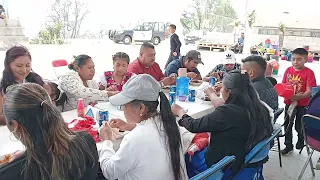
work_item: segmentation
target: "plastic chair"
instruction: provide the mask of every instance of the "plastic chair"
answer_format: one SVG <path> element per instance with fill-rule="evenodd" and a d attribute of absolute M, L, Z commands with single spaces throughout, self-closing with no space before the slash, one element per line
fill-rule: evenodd
<path fill-rule="evenodd" d="M 302 117 L 302 129 L 306 144 L 307 154 L 308 152 L 308 157 L 303 167 L 298 179 L 299 180 L 301 179 L 305 171 L 308 164 L 309 163 L 310 163 L 311 171 L 312 171 L 312 175 L 315 176 L 314 168 L 313 164 L 312 159 L 311 159 L 314 152 L 315 151 L 316 151 L 320 152 L 320 118 L 318 117 L 307 114 Z M 310 151 L 311 148 L 311 153 Z"/>
<path fill-rule="evenodd" d="M 190 180 L 206 180 L 204 179 L 211 180 L 217 180 L 222 179 L 223 175 L 223 174 L 222 170 L 228 165 L 232 164 L 235 160 L 235 156 L 227 156 L 225 157 L 217 163 L 213 165 L 208 169 L 197 175 L 191 178 Z"/>
<path fill-rule="evenodd" d="M 278 129 L 275 129 L 270 137 L 266 138 L 258 143 L 257 145 L 253 147 L 249 153 L 245 156 L 245 160 L 244 163 L 241 168 L 238 172 L 234 173 L 235 174 L 228 179 L 238 178 L 236 179 L 242 179 L 246 177 L 237 177 L 238 174 L 242 174 L 240 173 L 250 164 L 257 163 L 264 160 L 268 155 L 270 147 L 270 142 L 276 138 L 279 134 L 281 132 L 281 128 L 276 128 Z M 263 167 L 263 165 L 261 168 L 261 172 Z M 262 171 L 260 175 L 262 176 Z"/>
<path fill-rule="evenodd" d="M 281 127 L 282 128 L 281 124 L 277 123 L 274 124 L 274 129 L 280 129 L 280 131 L 279 135 L 276 136 L 276 139 L 277 143 L 274 143 L 273 148 L 272 146 L 271 151 L 273 151 L 278 152 L 279 160 L 279 164 L 281 168 L 282 166 L 282 161 L 280 142 L 280 138 L 282 135 L 282 131 Z M 280 108 L 274 112 L 274 122 L 276 122 L 279 116 L 284 112 L 284 108 Z"/>
<path fill-rule="evenodd" d="M 56 60 L 52 61 L 52 64 L 56 77 L 58 77 L 58 75 L 56 71 L 56 68 L 68 66 L 68 62 L 67 61 L 63 59 L 58 59 L 60 60 Z"/>

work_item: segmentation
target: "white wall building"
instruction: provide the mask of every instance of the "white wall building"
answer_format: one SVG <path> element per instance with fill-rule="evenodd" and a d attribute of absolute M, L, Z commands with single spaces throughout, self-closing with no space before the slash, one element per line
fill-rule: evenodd
<path fill-rule="evenodd" d="M 310 50 L 320 50 L 320 16 L 311 16 L 308 18 L 295 15 L 287 14 L 289 15 L 282 15 L 282 17 L 278 19 L 274 15 L 270 16 L 258 16 L 256 22 L 253 26 L 252 31 L 252 45 L 255 45 L 265 41 L 266 39 L 270 39 L 272 41 L 279 42 L 279 23 L 281 22 L 285 24 L 286 28 L 284 40 L 283 47 L 287 48 L 292 49 L 305 46 L 305 45 L 310 46 Z"/>

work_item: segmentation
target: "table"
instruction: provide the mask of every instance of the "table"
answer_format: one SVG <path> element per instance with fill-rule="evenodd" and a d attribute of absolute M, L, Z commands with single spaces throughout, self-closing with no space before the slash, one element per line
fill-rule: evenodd
<path fill-rule="evenodd" d="M 177 101 L 177 105 L 178 104 L 182 107 L 188 110 L 187 114 L 188 114 L 194 118 L 199 118 L 207 114 L 211 113 L 214 109 L 210 102 L 200 100 L 200 99 L 196 98 L 196 102 L 181 102 Z M 0 155 L 2 155 L 15 152 L 17 150 L 23 150 L 24 146 L 19 141 L 15 142 L 11 141 L 9 138 L 10 132 L 6 126 L 1 126 L 0 129 L 0 143 L 1 141 L 0 150 Z M 117 110 L 116 106 L 111 105 L 109 102 L 98 103 L 97 107 L 108 110 L 111 115 L 111 117 L 117 117 L 121 119 L 125 120 L 124 116 L 123 111 L 121 111 Z M 70 122 L 72 120 L 77 117 L 77 113 L 76 109 L 71 111 L 61 113 L 66 122 Z M 118 141 L 114 143 L 114 148 L 117 149 L 121 141 L 121 140 Z M 97 143 L 97 148 L 100 149 L 101 143 Z"/>

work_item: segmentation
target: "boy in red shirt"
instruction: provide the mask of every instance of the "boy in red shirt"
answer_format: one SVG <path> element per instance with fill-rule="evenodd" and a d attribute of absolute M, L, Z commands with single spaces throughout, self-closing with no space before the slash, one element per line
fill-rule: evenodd
<path fill-rule="evenodd" d="M 305 64 L 307 61 L 308 52 L 303 48 L 297 48 L 291 53 L 293 54 L 292 59 L 292 66 L 287 69 L 284 74 L 283 78 L 282 83 L 290 83 L 294 86 L 295 90 L 295 95 L 289 99 L 285 99 L 284 102 L 286 104 L 285 109 L 285 122 L 284 124 L 286 132 L 285 133 L 285 143 L 286 147 L 281 151 L 282 155 L 287 155 L 293 152 L 292 135 L 292 130 L 294 118 L 295 118 L 295 129 L 298 134 L 298 141 L 296 144 L 296 149 L 301 150 L 304 146 L 304 138 L 302 132 L 301 120 L 302 116 L 306 114 L 306 106 L 308 106 L 310 98 L 312 91 L 312 87 L 316 86 L 316 81 L 315 76 L 313 71 L 305 66 Z M 293 119 L 291 123 L 287 111 L 291 103 L 295 102 L 293 101 L 297 101 L 297 105 L 294 112 L 296 112 L 291 119 Z"/>

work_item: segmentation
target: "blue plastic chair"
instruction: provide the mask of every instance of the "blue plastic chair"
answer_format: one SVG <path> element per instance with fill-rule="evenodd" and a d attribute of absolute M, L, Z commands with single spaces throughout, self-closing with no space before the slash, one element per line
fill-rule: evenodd
<path fill-rule="evenodd" d="M 319 91 L 320 91 L 320 86 L 315 86 L 317 87 L 312 87 L 312 91 L 311 98 Z"/>
<path fill-rule="evenodd" d="M 320 118 L 318 117 L 307 114 L 302 117 L 302 129 L 304 137 L 306 144 L 305 148 L 306 147 L 308 155 L 308 157 L 306 161 L 298 178 L 298 180 L 300 180 L 302 177 L 308 164 L 309 163 L 310 163 L 311 171 L 312 171 L 312 175 L 315 176 L 314 168 L 313 164 L 312 159 L 311 159 L 314 152 L 315 151 L 316 151 L 320 152 Z M 311 153 L 310 151 L 311 148 Z"/>
<path fill-rule="evenodd" d="M 190 179 L 191 180 L 218 180 L 222 179 L 222 178 L 224 174 L 222 171 L 227 165 L 229 165 L 235 161 L 235 156 L 227 156 L 225 157 L 217 163 L 211 166 L 212 167 L 195 176 Z"/>
<path fill-rule="evenodd" d="M 282 160 L 281 153 L 280 148 L 281 150 L 280 143 L 280 137 L 282 137 L 282 129 L 279 134 L 276 138 L 276 140 L 277 142 L 273 144 L 273 148 L 272 146 L 271 151 L 272 151 L 278 152 L 279 160 L 279 164 L 281 168 L 282 166 Z M 277 123 L 276 122 L 279 116 L 284 112 L 284 108 L 280 108 L 274 112 L 274 129 L 282 128 L 281 124 Z"/>
<path fill-rule="evenodd" d="M 268 155 L 270 148 L 270 142 L 276 138 L 279 134 L 281 132 L 281 128 L 277 128 L 276 130 L 275 128 L 271 136 L 261 141 L 254 147 L 251 150 L 245 157 L 245 161 L 240 170 L 228 179 L 234 179 L 232 178 L 239 179 L 247 179 L 247 177 L 240 177 L 242 171 L 250 164 L 256 163 L 261 161 L 265 159 Z M 261 180 L 262 178 L 263 180 L 262 171 L 263 165 L 262 167 L 261 165 L 260 170 L 257 171 L 262 174 L 256 174 L 256 176 L 262 176 Z"/>

